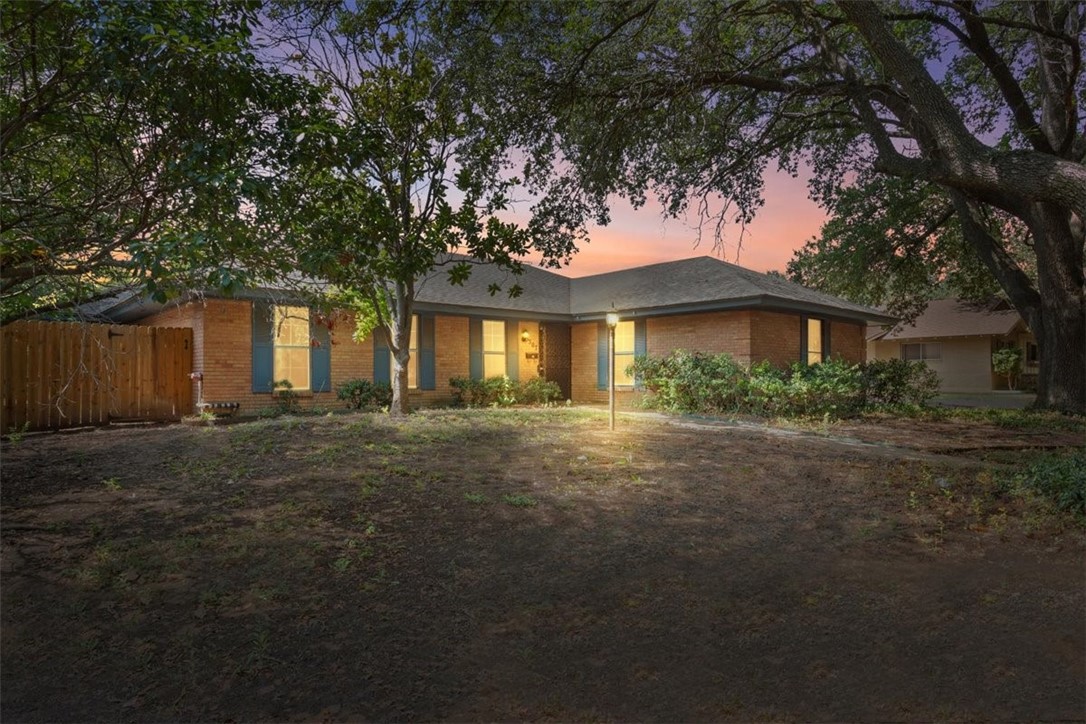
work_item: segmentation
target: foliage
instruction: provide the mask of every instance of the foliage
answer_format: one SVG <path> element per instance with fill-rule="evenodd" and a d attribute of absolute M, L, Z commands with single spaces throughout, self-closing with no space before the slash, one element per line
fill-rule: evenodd
<path fill-rule="evenodd" d="M 923 363 L 897 362 L 893 364 L 876 363 L 857 365 L 834 359 L 819 364 L 806 366 L 797 363 L 784 371 L 764 362 L 748 367 L 739 364 L 728 354 L 713 355 L 679 350 L 664 358 L 639 357 L 632 366 L 651 394 L 644 402 L 649 406 L 676 412 L 707 414 L 735 413 L 765 416 L 842 418 L 852 416 L 869 409 L 891 409 L 904 405 L 923 405 L 935 394 L 937 383 L 933 374 Z"/>
<path fill-rule="evenodd" d="M 998 350 L 993 353 L 991 358 L 992 368 L 996 373 L 1006 377 L 1009 389 L 1015 389 L 1015 385 L 1017 377 L 1021 370 L 1022 360 L 1022 350 L 1016 346 L 1010 346 Z"/>
<path fill-rule="evenodd" d="M 348 408 L 358 410 L 375 410 L 386 409 L 391 405 L 392 397 L 392 390 L 390 385 L 386 383 L 375 383 L 367 379 L 349 379 L 337 387 L 337 398 L 347 402 Z"/>
<path fill-rule="evenodd" d="M 568 256 L 573 244 L 569 234 L 555 233 L 537 223 L 526 229 L 503 219 L 516 178 L 504 173 L 497 137 L 479 127 L 471 94 L 465 92 L 456 65 L 437 56 L 431 37 L 430 5 L 412 0 L 369 3 L 282 0 L 272 6 L 272 32 L 283 55 L 279 62 L 315 85 L 320 97 L 304 114 L 290 118 L 292 142 L 283 150 L 276 206 L 283 211 L 278 247 L 306 273 L 334 284 L 345 295 L 364 329 L 382 329 L 392 353 L 393 413 L 407 412 L 407 369 L 414 299 L 422 283 L 464 284 L 476 262 L 494 263 L 510 271 L 511 279 L 521 271 L 521 257 L 534 250 L 548 260 Z M 505 291 L 515 296 L 521 289 L 513 282 Z"/>
<path fill-rule="evenodd" d="M 236 289 L 244 280 L 253 228 L 246 211 L 268 191 L 268 181 L 261 169 L 275 144 L 273 116 L 302 96 L 296 79 L 259 64 L 252 49 L 252 30 L 261 6 L 256 0 L 230 0 L 214 3 L 171 0 L 144 2 L 59 0 L 47 3 L 5 3 L 0 21 L 2 79 L 0 83 L 0 267 L 0 313 L 5 320 L 42 306 L 64 308 L 117 285 L 148 290 L 160 299 L 179 288 Z"/>
<path fill-rule="evenodd" d="M 273 393 L 276 399 L 276 403 L 275 408 L 278 414 L 295 414 L 300 410 L 299 396 L 294 390 L 293 385 L 288 379 L 273 382 Z"/>
<path fill-rule="evenodd" d="M 653 194 L 669 216 L 694 215 L 711 225 L 718 246 L 726 220 L 750 221 L 762 203 L 764 173 L 771 162 L 792 175 L 809 168 L 811 194 L 833 217 L 821 238 L 791 270 L 805 280 L 913 315 L 937 287 L 970 297 L 993 291 L 992 279 L 1024 318 L 1041 348 L 1038 403 L 1066 411 L 1086 411 L 1086 320 L 1083 251 L 1086 238 L 1086 138 L 1079 105 L 1086 92 L 1082 58 L 1086 5 L 1068 0 L 1039 3 L 752 2 L 722 3 L 709 0 L 637 0 L 620 4 L 555 2 L 454 6 L 447 14 L 448 44 L 464 60 L 493 71 L 479 77 L 478 93 L 523 158 L 527 181 L 576 217 L 605 223 L 615 193 L 641 206 Z"/>
<path fill-rule="evenodd" d="M 454 405 L 466 407 L 485 407 L 492 406 L 505 407 L 518 404 L 548 406 L 561 398 L 561 390 L 557 383 L 540 378 L 535 378 L 519 383 L 505 376 L 495 376 L 482 381 L 469 378 L 451 378 L 449 382 L 454 391 Z"/>
<path fill-rule="evenodd" d="M 862 366 L 863 384 L 865 392 L 865 404 L 870 407 L 899 409 L 905 407 L 926 405 L 939 391 L 939 382 L 938 375 L 924 363 L 893 359 L 885 360 L 869 360 Z"/>
<path fill-rule="evenodd" d="M 1042 456 L 1031 462 L 1024 471 L 1005 478 L 1003 483 L 1008 487 L 1029 490 L 1038 494 L 1049 500 L 1060 510 L 1070 512 L 1080 517 L 1086 517 L 1086 450 L 1079 448 L 1067 454 L 1049 454 Z"/>

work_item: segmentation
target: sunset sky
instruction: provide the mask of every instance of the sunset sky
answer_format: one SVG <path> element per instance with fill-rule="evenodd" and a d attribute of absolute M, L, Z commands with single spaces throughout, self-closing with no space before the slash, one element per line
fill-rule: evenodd
<path fill-rule="evenodd" d="M 824 212 L 807 197 L 806 177 L 793 178 L 784 173 L 769 171 L 766 178 L 765 203 L 747 229 L 741 250 L 736 248 L 740 233 L 739 225 L 728 225 L 723 256 L 713 248 L 712 230 L 707 226 L 701 242 L 695 249 L 697 230 L 692 226 L 697 219 L 664 219 L 654 199 L 636 211 L 624 200 L 617 200 L 612 209 L 612 223 L 605 227 L 594 227 L 590 230 L 591 242 L 583 246 L 570 265 L 561 271 L 566 275 L 576 277 L 654 263 L 705 255 L 711 255 L 758 271 L 783 270 L 795 250 L 818 231 L 825 218 Z"/>

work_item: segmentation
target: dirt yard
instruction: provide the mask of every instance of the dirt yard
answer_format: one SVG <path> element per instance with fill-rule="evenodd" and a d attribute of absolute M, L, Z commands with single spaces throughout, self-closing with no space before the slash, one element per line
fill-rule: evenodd
<path fill-rule="evenodd" d="M 1002 493 L 997 481 L 1036 446 L 1081 445 L 1081 433 L 1026 434 L 983 425 L 869 424 L 808 431 L 623 417 L 614 435 L 597 411 L 426 412 L 403 422 L 367 415 L 274 420 L 209 428 L 164 427 L 36 436 L 3 444 L 2 497 L 2 715 L 4 721 L 497 720 L 1081 720 L 1086 718 L 1086 537 L 1081 526 L 1038 501 Z"/>

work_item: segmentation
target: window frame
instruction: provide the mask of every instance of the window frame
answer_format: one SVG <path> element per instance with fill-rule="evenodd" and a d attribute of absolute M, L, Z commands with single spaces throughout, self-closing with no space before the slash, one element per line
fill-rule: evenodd
<path fill-rule="evenodd" d="M 506 320 L 482 319 L 481 324 L 481 341 L 480 350 L 482 358 L 482 379 L 488 379 L 499 376 L 508 377 L 508 360 L 506 346 Z M 496 338 L 500 340 L 500 350 L 488 349 L 488 325 L 493 332 L 494 326 L 500 327 L 500 333 Z M 487 374 L 488 358 L 492 362 L 494 357 L 500 358 L 501 374 Z"/>
<path fill-rule="evenodd" d="M 927 343 L 901 343 L 900 356 L 903 361 L 912 362 L 918 362 L 941 361 L 941 343 L 935 342 Z M 912 358 L 908 357 L 907 348 L 919 348 L 920 356 Z M 929 348 L 934 350 L 934 355 L 929 354 Z"/>
<path fill-rule="evenodd" d="M 831 353 L 830 320 L 824 317 L 802 315 L 800 318 L 801 322 L 800 331 L 800 361 L 806 366 L 823 363 L 830 359 Z M 811 362 L 811 322 L 817 322 L 819 331 L 817 336 L 819 360 Z"/>
<path fill-rule="evenodd" d="M 614 364 L 615 388 L 632 388 L 636 386 L 636 379 L 634 375 L 625 376 L 624 370 L 636 360 L 636 337 L 637 333 L 635 320 L 620 320 L 614 331 Z M 629 351 L 619 349 L 619 328 L 629 324 Z M 624 358 L 628 358 L 624 365 L 620 360 Z"/>
<path fill-rule="evenodd" d="M 292 384 L 292 392 L 310 392 L 312 388 L 312 354 L 313 338 L 311 314 L 309 308 L 304 306 L 283 304 L 272 304 L 272 311 L 272 392 L 278 391 L 276 385 L 283 380 L 289 380 Z M 279 372 L 279 349 L 296 351 L 304 350 L 305 381 L 304 386 L 300 386 Z M 300 328 L 303 318 L 305 322 L 305 344 L 298 342 L 289 344 L 280 342 L 280 334 L 283 330 L 284 321 L 293 320 Z"/>

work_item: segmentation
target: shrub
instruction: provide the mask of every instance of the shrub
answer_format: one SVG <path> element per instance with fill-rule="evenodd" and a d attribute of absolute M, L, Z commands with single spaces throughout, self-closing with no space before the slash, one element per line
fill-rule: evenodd
<path fill-rule="evenodd" d="M 866 406 L 892 408 L 908 405 L 919 406 L 925 405 L 938 393 L 939 385 L 937 374 L 922 362 L 913 362 L 896 359 L 872 360 L 863 365 L 862 372 Z"/>
<path fill-rule="evenodd" d="M 1022 352 L 1017 346 L 1011 346 L 997 350 L 992 355 L 992 367 L 995 372 L 1006 377 L 1008 385 L 1008 389 L 1015 390 L 1017 378 L 1021 370 Z"/>
<path fill-rule="evenodd" d="M 454 405 L 466 407 L 509 406 L 517 404 L 548 404 L 562 396 L 558 384 L 541 378 L 529 380 L 521 384 L 503 375 L 482 380 L 476 380 L 462 377 L 452 378 L 448 381 L 454 392 Z"/>
<path fill-rule="evenodd" d="M 1086 516 L 1086 450 L 1077 449 L 1067 455 L 1051 454 L 1039 457 L 1022 472 L 1015 475 L 1006 481 L 1010 486 L 1030 490 L 1050 500 L 1058 509 L 1069 512 L 1081 517 Z"/>
<path fill-rule="evenodd" d="M 664 358 L 640 357 L 632 367 L 650 394 L 645 401 L 649 406 L 670 411 L 707 414 L 740 413 L 768 416 L 825 416 L 837 418 L 855 415 L 872 406 L 885 407 L 925 404 L 937 391 L 937 376 L 924 365 L 894 360 L 860 365 L 832 359 L 809 367 L 798 363 L 783 371 L 764 361 L 748 367 L 738 364 L 729 354 L 709 355 L 679 350 Z"/>
<path fill-rule="evenodd" d="M 382 409 L 390 406 L 392 401 L 392 389 L 388 383 L 375 383 L 365 379 L 349 379 L 337 387 L 337 398 L 346 402 L 349 409 L 365 410 Z"/>
<path fill-rule="evenodd" d="M 288 379 L 273 382 L 273 390 L 276 396 L 276 409 L 279 414 L 294 414 L 298 412 L 300 406 L 298 393 L 294 392 L 293 385 Z"/>

